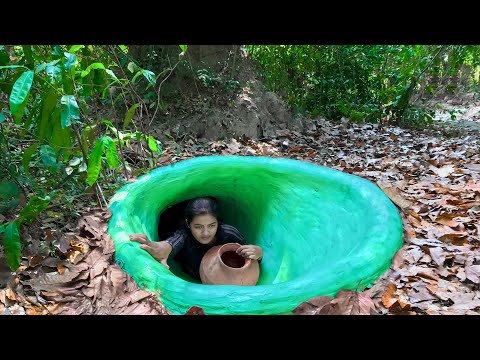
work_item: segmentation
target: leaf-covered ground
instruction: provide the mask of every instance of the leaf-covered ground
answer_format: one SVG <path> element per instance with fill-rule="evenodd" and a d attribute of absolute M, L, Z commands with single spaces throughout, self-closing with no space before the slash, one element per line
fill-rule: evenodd
<path fill-rule="evenodd" d="M 398 208 L 404 224 L 404 243 L 393 259 L 391 268 L 370 287 L 361 292 L 347 290 L 339 292 L 335 298 L 319 296 L 302 303 L 293 312 L 298 314 L 480 314 L 480 308 L 480 176 L 479 131 L 472 126 L 453 137 L 444 135 L 445 131 L 435 131 L 435 126 L 430 127 L 430 132 L 409 131 L 397 127 L 347 123 L 334 124 L 321 120 L 314 120 L 304 133 L 278 129 L 276 137 L 259 140 L 240 138 L 223 141 L 204 142 L 185 136 L 176 139 L 183 149 L 178 155 L 176 143 L 166 148 L 158 166 L 164 166 L 187 158 L 213 154 L 282 157 L 304 160 L 366 178 L 379 186 Z M 110 214 L 107 209 L 83 207 L 79 220 L 65 219 L 58 213 L 44 214 L 41 228 L 23 234 L 24 238 L 35 238 L 46 247 L 28 250 L 17 272 L 8 277 L 4 289 L 0 289 L 0 313 L 7 314 L 169 314 L 155 295 L 138 287 L 129 275 L 122 271 L 114 261 L 114 246 L 106 231 Z M 188 314 L 201 314 L 203 310 L 193 307 Z M 140 154 L 126 154 L 137 158 Z"/>

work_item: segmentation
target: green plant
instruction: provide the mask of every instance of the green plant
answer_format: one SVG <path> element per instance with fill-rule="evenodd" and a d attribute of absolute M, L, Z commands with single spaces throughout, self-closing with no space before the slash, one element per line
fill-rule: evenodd
<path fill-rule="evenodd" d="M 213 88 L 221 84 L 221 78 L 217 76 L 207 69 L 201 69 L 197 70 L 197 76 L 203 86 L 207 88 Z"/>
<path fill-rule="evenodd" d="M 448 111 L 450 115 L 450 119 L 452 120 L 456 120 L 457 116 L 457 114 L 459 114 L 461 115 L 465 113 L 465 110 L 457 109 L 449 109 Z"/>
<path fill-rule="evenodd" d="M 229 78 L 227 79 L 219 75 L 208 69 L 204 68 L 205 69 L 199 69 L 196 73 L 197 77 L 200 82 L 204 87 L 212 89 L 218 87 L 222 87 L 226 91 L 231 92 L 235 92 L 241 89 L 240 81 Z"/>
<path fill-rule="evenodd" d="M 283 97 L 292 108 L 311 116 L 321 115 L 330 119 L 339 119 L 344 116 L 359 122 L 362 118 L 368 121 L 388 121 L 401 118 L 405 121 L 421 118 L 420 114 L 404 116 L 405 111 L 411 106 L 422 106 L 412 101 L 413 96 L 423 83 L 424 93 L 431 94 L 442 89 L 457 91 L 456 78 L 468 78 L 471 87 L 479 83 L 480 46 L 442 45 L 285 45 L 248 45 L 248 52 L 259 66 L 266 86 Z"/>
<path fill-rule="evenodd" d="M 0 225 L 0 235 L 2 232 L 4 237 L 3 244 L 6 257 L 7 263 L 13 272 L 19 266 L 20 262 L 21 246 L 19 233 L 21 225 L 30 223 L 32 221 L 38 216 L 38 214 L 46 208 L 50 202 L 55 192 L 53 192 L 47 196 L 41 197 L 36 195 L 32 196 L 26 206 L 22 210 L 16 220 Z"/>
<path fill-rule="evenodd" d="M 235 92 L 240 90 L 241 88 L 240 82 L 236 80 L 225 80 L 223 84 L 225 90 L 231 92 Z"/>
<path fill-rule="evenodd" d="M 129 168 L 122 153 L 133 138 L 146 145 L 148 165 L 153 168 L 156 157 L 161 156 L 161 143 L 153 137 L 143 123 L 139 124 L 141 131 L 136 130 L 135 114 L 147 119 L 147 123 L 153 119 L 160 103 L 156 88 L 158 78 L 168 73 L 167 78 L 175 67 L 164 70 L 157 75 L 149 69 L 140 67 L 128 54 L 128 46 L 70 45 L 21 45 L 0 46 L 0 174 L 2 181 L 0 188 L 0 211 L 14 211 L 19 206 L 22 195 L 27 203 L 16 219 L 0 225 L 0 233 L 3 233 L 5 254 L 12 270 L 19 265 L 21 245 L 19 231 L 22 225 L 30 223 L 50 202 L 54 193 L 77 195 L 93 189 L 101 201 L 100 205 L 107 205 L 102 187 L 109 189 L 127 180 Z M 72 208 L 71 200 L 65 198 L 61 200 Z M 184 45 L 180 45 L 183 55 L 188 48 Z M 133 125 L 135 130 L 126 130 Z M 148 112 L 155 108 L 153 115 Z"/>
<path fill-rule="evenodd" d="M 404 114 L 400 121 L 398 121 L 399 124 L 417 128 L 423 128 L 433 123 L 434 115 L 435 117 L 435 112 L 432 110 L 417 106 L 412 106 L 407 109 Z"/>

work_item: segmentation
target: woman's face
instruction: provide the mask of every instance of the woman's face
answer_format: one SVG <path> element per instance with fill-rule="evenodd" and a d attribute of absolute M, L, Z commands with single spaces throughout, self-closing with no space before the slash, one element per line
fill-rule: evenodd
<path fill-rule="evenodd" d="M 214 241 L 215 237 L 218 227 L 218 221 L 213 215 L 209 214 L 196 215 L 188 225 L 192 234 L 196 240 L 202 244 L 208 244 Z"/>

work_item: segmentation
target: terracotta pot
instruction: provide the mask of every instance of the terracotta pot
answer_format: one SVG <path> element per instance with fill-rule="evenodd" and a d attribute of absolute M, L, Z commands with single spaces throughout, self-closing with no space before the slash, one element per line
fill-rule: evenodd
<path fill-rule="evenodd" d="M 247 285 L 256 285 L 259 277 L 259 266 L 258 261 L 245 258 L 235 252 L 241 245 L 237 243 L 229 243 L 215 246 L 208 250 L 202 259 L 200 266 L 200 277 L 203 284 L 218 284 Z"/>

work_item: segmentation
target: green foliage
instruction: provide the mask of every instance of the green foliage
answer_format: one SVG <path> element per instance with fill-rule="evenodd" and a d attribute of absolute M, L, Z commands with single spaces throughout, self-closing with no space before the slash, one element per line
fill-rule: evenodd
<path fill-rule="evenodd" d="M 418 128 L 423 128 L 433 123 L 435 112 L 420 106 L 410 106 L 405 112 L 402 117 L 398 121 L 399 125 L 408 126 Z M 397 122 L 397 119 L 393 120 Z"/>
<path fill-rule="evenodd" d="M 22 210 L 19 215 L 18 219 L 16 220 L 18 224 L 22 223 L 29 223 L 37 217 L 39 213 L 45 209 L 51 201 L 51 197 L 54 193 L 53 192 L 48 196 L 41 197 L 36 195 L 32 196 L 26 206 Z"/>
<path fill-rule="evenodd" d="M 54 172 L 58 166 L 55 152 L 51 146 L 47 145 L 43 145 L 41 146 L 40 147 L 40 157 L 43 164 L 48 168 L 52 169 L 53 173 Z"/>
<path fill-rule="evenodd" d="M 20 263 L 20 252 L 21 248 L 20 243 L 19 228 L 17 222 L 11 222 L 6 225 L 4 232 L 4 238 L 3 245 L 5 253 L 8 266 L 10 267 L 12 271 L 17 269 Z"/>
<path fill-rule="evenodd" d="M 129 58 L 129 47 L 124 45 L 115 46 L 81 45 L 51 45 L 45 46 L 33 45 L 11 46 L 0 46 L 0 169 L 0 212 L 8 212 L 8 217 L 19 211 L 14 222 L 10 221 L 0 225 L 0 230 L 3 234 L 5 253 L 13 270 L 18 264 L 21 245 L 18 233 L 22 225 L 31 222 L 50 204 L 54 193 L 60 194 L 56 200 L 59 206 L 73 207 L 72 197 L 91 194 L 91 186 L 97 182 L 96 190 L 101 192 L 101 188 L 110 189 L 126 182 L 120 171 L 131 170 L 117 151 L 119 146 L 128 148 L 130 139 L 141 142 L 150 153 L 148 161 L 153 167 L 155 158 L 161 155 L 161 143 L 147 133 L 127 130 L 132 125 L 136 126 L 134 118 L 135 112 L 144 114 L 155 105 L 157 77 L 153 70 L 137 66 L 135 59 Z M 28 201 L 24 209 L 17 209 L 23 198 Z M 147 104 L 145 93 L 148 88 L 152 95 Z M 112 125 L 119 123 L 125 133 L 120 132 Z M 183 52 L 187 51 L 187 46 L 181 46 Z M 99 105 L 104 106 L 100 116 Z"/>
<path fill-rule="evenodd" d="M 44 210 L 49 204 L 51 199 L 50 196 L 41 197 L 37 196 L 33 196 L 22 210 L 16 220 L 3 224 L 0 228 L 0 233 L 4 232 L 4 240 L 3 244 L 8 264 L 12 271 L 15 271 L 18 267 L 20 263 L 21 247 L 21 241 L 19 233 L 19 229 L 22 224 L 30 222 L 36 218 L 40 212 Z"/>
<path fill-rule="evenodd" d="M 137 103 L 133 105 L 132 105 L 128 111 L 125 117 L 123 124 L 123 129 L 126 129 L 130 123 L 135 113 L 135 111 L 139 106 L 141 104 Z"/>
<path fill-rule="evenodd" d="M 417 124 L 429 118 L 420 114 L 416 108 L 407 114 L 406 110 L 413 105 L 411 101 L 413 94 L 418 90 L 421 79 L 426 82 L 425 88 L 432 93 L 439 87 L 440 80 L 467 71 L 464 69 L 477 68 L 480 64 L 480 46 L 396 45 L 329 45 L 325 46 L 309 45 L 285 45 L 263 46 L 247 46 L 248 53 L 257 61 L 263 74 L 267 87 L 279 94 L 297 111 L 313 116 L 323 116 L 330 119 L 339 119 L 344 116 L 354 121 L 384 121 L 381 119 L 400 119 L 404 122 L 412 121 Z M 444 86 L 445 91 L 457 91 L 457 83 L 451 83 Z M 472 87 L 476 81 L 471 81 Z"/>
<path fill-rule="evenodd" d="M 225 80 L 223 84 L 224 88 L 226 91 L 235 92 L 240 90 L 241 88 L 240 82 L 236 80 Z"/>
<path fill-rule="evenodd" d="M 20 198 L 20 193 L 18 185 L 14 182 L 5 178 L 0 183 L 0 213 L 14 208 L 18 205 L 18 202 Z"/>
<path fill-rule="evenodd" d="M 110 168 L 117 168 L 119 164 L 117 151 L 116 149 L 115 140 L 107 136 L 103 136 L 105 137 L 102 137 L 104 150 L 105 150 L 105 155 L 107 163 Z"/>
<path fill-rule="evenodd" d="M 61 122 L 62 128 L 66 128 L 70 126 L 73 120 L 80 119 L 80 113 L 78 105 L 73 95 L 63 95 L 60 102 L 62 107 L 61 114 Z"/>
<path fill-rule="evenodd" d="M 209 70 L 207 69 L 201 69 L 197 70 L 197 76 L 201 84 L 205 87 L 209 88 L 213 88 L 216 86 L 220 85 L 222 81 L 220 77 L 217 76 Z"/>
<path fill-rule="evenodd" d="M 33 81 L 34 72 L 29 70 L 24 72 L 15 82 L 11 93 L 9 98 L 10 100 L 10 110 L 14 118 L 17 123 L 19 122 L 23 114 L 24 109 L 26 104 L 27 97 L 29 94 Z"/>
<path fill-rule="evenodd" d="M 239 81 L 231 79 L 225 78 L 219 75 L 208 69 L 205 68 L 197 70 L 196 74 L 198 79 L 202 85 L 206 88 L 212 89 L 218 87 L 220 87 L 229 92 L 234 92 L 240 90 L 241 86 Z"/>
<path fill-rule="evenodd" d="M 99 138 L 96 142 L 94 147 L 89 155 L 88 160 L 88 166 L 87 171 L 88 175 L 87 180 L 88 185 L 93 185 L 97 179 L 100 173 L 102 156 L 104 149 L 104 143 L 102 138 Z"/>

